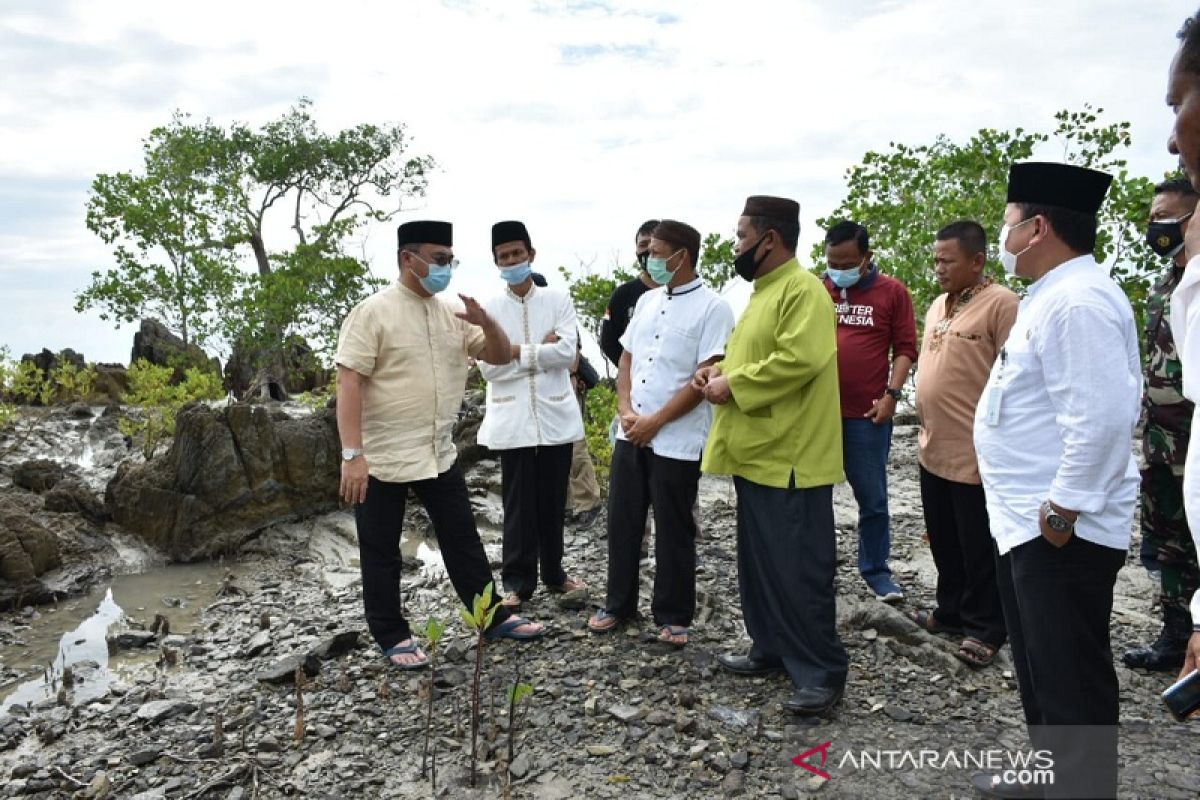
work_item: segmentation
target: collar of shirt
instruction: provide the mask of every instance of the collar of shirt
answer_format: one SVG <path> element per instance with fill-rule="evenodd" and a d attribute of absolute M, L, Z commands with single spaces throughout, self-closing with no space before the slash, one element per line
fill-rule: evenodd
<path fill-rule="evenodd" d="M 703 280 L 699 277 L 695 277 L 692 281 L 677 287 L 665 286 L 667 295 L 672 296 L 676 296 L 685 295 L 698 289 L 703 285 Z"/>
<path fill-rule="evenodd" d="M 1048 287 L 1056 285 L 1059 281 L 1066 280 L 1072 274 L 1090 266 L 1097 266 L 1094 256 L 1088 253 L 1061 263 L 1029 286 L 1027 292 L 1027 297 L 1031 298 Z"/>
<path fill-rule="evenodd" d="M 767 287 L 781 279 L 786 274 L 790 273 L 791 270 L 798 269 L 799 265 L 797 259 L 794 257 L 768 274 L 757 278 L 753 281 L 754 287 L 754 291 L 758 291 Z"/>
<path fill-rule="evenodd" d="M 524 296 L 519 295 L 514 292 L 512 287 L 507 285 L 505 291 L 510 298 L 519 303 L 524 303 L 533 298 L 537 291 L 538 287 L 536 284 L 532 284 Z"/>

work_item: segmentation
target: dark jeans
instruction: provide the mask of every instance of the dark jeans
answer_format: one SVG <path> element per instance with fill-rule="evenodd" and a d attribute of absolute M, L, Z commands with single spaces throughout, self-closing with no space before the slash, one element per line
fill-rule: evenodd
<path fill-rule="evenodd" d="M 567 577 L 562 567 L 564 521 L 573 445 L 568 444 L 500 450 L 504 514 L 502 582 L 507 591 L 517 593 L 523 600 L 531 597 L 538 583 L 538 567 L 540 559 L 542 582 L 551 586 L 562 585 Z"/>
<path fill-rule="evenodd" d="M 738 499 L 738 521 L 737 540 L 739 590 L 746 629 L 753 642 L 751 656 L 764 661 L 781 661 L 797 688 L 812 687 L 842 688 L 846 681 L 849 658 L 836 630 L 835 586 L 836 544 L 832 504 L 832 486 L 795 489 L 769 487 L 735 476 L 734 483 Z"/>
<path fill-rule="evenodd" d="M 983 486 L 946 480 L 919 466 L 922 505 L 931 550 L 938 571 L 936 596 L 937 606 L 933 613 L 938 621 L 949 626 L 963 628 L 964 634 L 998 648 L 1005 642 L 1006 636 L 1003 614 L 996 582 L 994 546 L 990 531 Z"/>
<path fill-rule="evenodd" d="M 429 514 L 448 576 L 461 601 L 469 610 L 475 598 L 493 579 L 474 519 L 461 469 L 455 464 L 435 478 L 404 483 L 390 483 L 370 477 L 365 501 L 354 508 L 359 545 L 366 620 L 372 636 L 383 650 L 411 637 L 410 626 L 401 611 L 400 592 L 401 563 L 400 544 L 408 489 L 412 489 Z M 492 625 L 498 624 L 509 617 L 509 610 L 499 606 Z"/>
<path fill-rule="evenodd" d="M 1024 712 L 1035 747 L 1046 730 L 1054 734 L 1055 785 L 1047 796 L 1115 797 L 1117 774 L 1118 679 L 1113 664 L 1109 633 L 1115 580 L 1127 552 L 1099 545 L 1073 535 L 1061 549 L 1053 546 L 1040 535 L 997 558 L 997 580 Z M 1071 736 L 1069 726 L 1089 726 L 1112 732 L 1108 740 L 1098 743 L 1089 736 Z"/>
<path fill-rule="evenodd" d="M 844 470 L 859 508 L 858 531 L 859 538 L 858 559 L 859 572 L 865 578 L 881 575 L 892 575 L 888 562 L 890 551 L 890 525 L 887 490 L 887 469 L 893 426 L 891 421 L 878 425 L 868 419 L 844 419 L 842 420 Z"/>
<path fill-rule="evenodd" d="M 695 605 L 696 519 L 693 513 L 700 475 L 700 462 L 660 457 L 649 448 L 643 448 L 619 439 L 614 446 L 611 464 L 608 509 L 608 570 L 606 610 L 618 618 L 629 619 L 636 616 L 640 584 L 639 575 L 640 550 L 650 504 L 655 508 L 655 574 L 651 608 L 654 619 L 660 625 L 691 626 Z"/>

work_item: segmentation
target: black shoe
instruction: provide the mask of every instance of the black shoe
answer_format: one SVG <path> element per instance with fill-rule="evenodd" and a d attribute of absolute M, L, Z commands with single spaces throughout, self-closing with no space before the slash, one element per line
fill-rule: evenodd
<path fill-rule="evenodd" d="M 1043 787 L 1034 784 L 1014 782 L 1000 782 L 999 777 L 991 774 L 981 773 L 972 776 L 972 785 L 984 798 L 1019 798 L 1023 800 L 1039 800 L 1044 797 Z"/>
<path fill-rule="evenodd" d="M 844 691 L 843 687 L 834 688 L 830 687 L 803 687 L 796 690 L 791 698 L 783 702 L 784 709 L 795 714 L 805 716 L 813 716 L 823 714 L 827 712 L 841 700 Z"/>
<path fill-rule="evenodd" d="M 1121 658 L 1127 667 L 1156 671 L 1178 671 L 1183 665 L 1186 655 L 1188 642 L 1192 632 L 1190 615 L 1187 610 L 1172 606 L 1164 608 L 1164 625 L 1156 641 L 1147 647 L 1126 651 Z"/>
<path fill-rule="evenodd" d="M 735 674 L 744 675 L 763 675 L 778 672 L 783 672 L 784 668 L 781 661 L 777 660 L 759 659 L 754 658 L 749 655 L 723 654 L 716 659 L 722 668 Z"/>

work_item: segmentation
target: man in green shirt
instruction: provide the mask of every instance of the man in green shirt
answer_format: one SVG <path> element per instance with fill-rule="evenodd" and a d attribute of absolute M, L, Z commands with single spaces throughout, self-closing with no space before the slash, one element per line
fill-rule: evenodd
<path fill-rule="evenodd" d="M 729 340 L 722 363 L 698 371 L 694 383 L 717 408 L 702 463 L 704 472 L 732 475 L 738 497 L 738 544 L 739 588 L 746 630 L 753 643 L 747 655 L 721 655 L 720 664 L 732 673 L 752 675 L 786 670 L 797 690 L 783 707 L 799 715 L 826 713 L 842 697 L 849 659 L 836 631 L 834 582 L 836 547 L 832 499 L 833 484 L 844 481 L 836 349 L 836 319 L 830 295 L 818 278 L 800 268 L 795 256 L 799 232 L 799 204 L 783 197 L 750 196 L 737 226 L 735 269 L 755 286 L 748 305 Z"/>

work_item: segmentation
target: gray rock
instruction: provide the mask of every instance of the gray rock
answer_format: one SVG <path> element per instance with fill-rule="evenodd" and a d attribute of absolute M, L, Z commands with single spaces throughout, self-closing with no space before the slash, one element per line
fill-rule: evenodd
<path fill-rule="evenodd" d="M 359 643 L 359 630 L 350 630 L 338 633 L 324 640 L 310 651 L 319 658 L 326 660 L 336 658 L 358 647 Z"/>
<path fill-rule="evenodd" d="M 282 747 L 276 738 L 268 735 L 263 737 L 257 744 L 257 748 L 258 752 L 269 753 L 276 753 L 281 751 Z"/>
<path fill-rule="evenodd" d="M 137 649 L 149 646 L 155 642 L 157 638 L 155 634 L 149 631 L 139 630 L 132 630 L 123 632 L 113 637 L 109 637 L 110 649 L 123 650 Z"/>
<path fill-rule="evenodd" d="M 51 489 L 65 477 L 65 471 L 62 465 L 55 461 L 44 459 L 34 459 L 19 464 L 13 468 L 11 477 L 14 485 L 41 494 Z"/>
<path fill-rule="evenodd" d="M 738 709 L 721 705 L 717 705 L 710 708 L 708 712 L 708 717 L 731 727 L 743 729 L 756 728 L 762 715 L 755 709 Z"/>
<path fill-rule="evenodd" d="M 37 773 L 40 769 L 37 763 L 33 761 L 24 761 L 16 763 L 11 772 L 11 777 L 16 779 L 28 777 Z"/>
<path fill-rule="evenodd" d="M 529 756 L 525 753 L 521 753 L 514 758 L 512 763 L 509 767 L 509 771 L 515 779 L 519 780 L 525 777 L 529 773 L 531 766 Z"/>
<path fill-rule="evenodd" d="M 337 509 L 340 468 L 340 442 L 337 435 L 335 413 L 329 409 L 301 418 L 278 421 L 262 406 L 240 404 L 216 409 L 196 403 L 181 410 L 174 439 L 168 452 L 143 465 L 124 461 L 106 488 L 105 503 L 114 521 L 177 560 L 192 561 L 224 551 L 241 543 L 250 533 L 276 523 Z"/>
<path fill-rule="evenodd" d="M 297 667 L 302 667 L 305 675 L 309 677 L 314 677 L 320 673 L 320 660 L 310 653 L 294 655 L 280 659 L 257 675 L 257 680 L 268 684 L 281 685 L 289 684 L 294 682 Z"/>
<path fill-rule="evenodd" d="M 188 701 L 177 699 L 167 699 L 146 702 L 139 707 L 135 714 L 136 718 L 152 724 L 156 724 L 176 715 L 190 713 L 196 710 L 196 706 Z"/>
<path fill-rule="evenodd" d="M 610 715 L 622 722 L 629 723 L 639 718 L 641 714 L 640 709 L 634 706 L 628 705 L 617 705 L 606 709 Z"/>
<path fill-rule="evenodd" d="M 749 763 L 749 753 L 744 750 L 734 752 L 730 758 L 733 767 L 740 770 L 745 770 Z"/>
<path fill-rule="evenodd" d="M 726 775 L 721 785 L 721 791 L 726 796 L 738 796 L 743 792 L 745 781 L 745 773 L 740 770 L 733 770 Z"/>
<path fill-rule="evenodd" d="M 157 748 L 142 748 L 134 751 L 127 756 L 130 763 L 135 766 L 140 767 L 153 762 L 159 758 L 161 754 L 161 750 Z"/>
<path fill-rule="evenodd" d="M 242 653 L 243 657 L 248 658 L 252 658 L 258 656 L 270 647 L 272 641 L 270 631 L 266 630 L 260 630 L 252 636 L 245 646 Z"/>
<path fill-rule="evenodd" d="M 70 478 L 59 482 L 44 494 L 44 510 L 61 513 L 78 513 L 94 523 L 101 523 L 107 520 L 108 514 L 101 499 L 78 479 Z"/>

